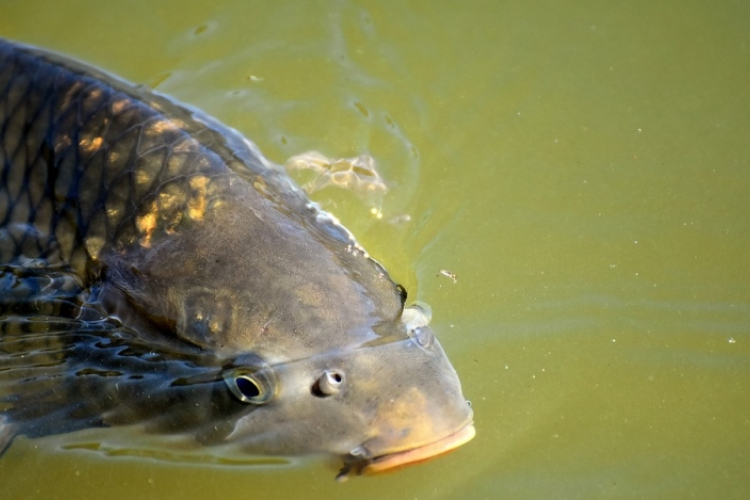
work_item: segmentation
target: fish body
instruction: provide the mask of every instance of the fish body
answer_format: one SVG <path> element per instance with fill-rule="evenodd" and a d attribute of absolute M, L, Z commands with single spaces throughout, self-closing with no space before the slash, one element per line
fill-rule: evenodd
<path fill-rule="evenodd" d="M 204 445 L 234 444 L 251 453 L 281 454 L 328 453 L 344 457 L 346 471 L 422 459 L 413 450 L 438 454 L 473 437 L 472 414 L 462 395 L 457 375 L 417 307 L 405 307 L 406 293 L 335 218 L 310 201 L 279 167 L 266 160 L 251 142 L 201 112 L 61 56 L 0 39 L 0 261 L 1 318 L 18 317 L 41 291 L 63 294 L 60 308 L 46 313 L 60 320 L 14 331 L 0 329 L 0 372 L 14 390 L 0 401 L 0 450 L 17 435 L 40 436 L 95 426 L 140 425 L 150 432 L 177 434 Z M 92 311 L 101 311 L 100 332 L 83 334 L 76 327 Z"/>

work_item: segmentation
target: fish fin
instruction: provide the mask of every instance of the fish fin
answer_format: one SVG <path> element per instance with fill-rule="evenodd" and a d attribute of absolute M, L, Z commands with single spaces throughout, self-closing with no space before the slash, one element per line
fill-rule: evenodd
<path fill-rule="evenodd" d="M 15 437 L 15 426 L 11 424 L 7 416 L 0 414 L 0 455 L 1 457 L 10 446 L 12 442 Z"/>

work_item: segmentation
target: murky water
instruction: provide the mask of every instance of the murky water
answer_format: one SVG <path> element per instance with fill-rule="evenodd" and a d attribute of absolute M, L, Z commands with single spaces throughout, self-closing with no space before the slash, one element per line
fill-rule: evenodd
<path fill-rule="evenodd" d="M 5 2 L 0 5 L 0 35 L 71 54 L 206 110 L 253 139 L 270 158 L 278 162 L 311 148 L 332 156 L 374 155 L 391 189 L 385 196 L 364 200 L 331 188 L 315 194 L 416 297 L 432 304 L 434 327 L 459 374 L 476 413 L 477 439 L 449 456 L 387 476 L 333 483 L 334 470 L 321 461 L 243 466 L 178 464 L 127 457 L 105 457 L 91 450 L 55 451 L 57 442 L 19 440 L 0 461 L 2 499 L 51 498 L 405 498 L 580 498 L 745 498 L 750 487 L 750 117 L 750 4 L 743 2 L 381 2 L 238 2 L 230 2 L 53 2 Z M 439 271 L 455 273 L 456 282 Z"/>

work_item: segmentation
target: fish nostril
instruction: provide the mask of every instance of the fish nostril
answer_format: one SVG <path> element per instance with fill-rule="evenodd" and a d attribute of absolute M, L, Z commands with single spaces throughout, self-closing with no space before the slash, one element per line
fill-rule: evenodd
<path fill-rule="evenodd" d="M 326 370 L 315 382 L 311 388 L 311 392 L 314 396 L 323 398 L 336 394 L 340 391 L 344 381 L 344 377 L 343 373 L 335 370 Z"/>

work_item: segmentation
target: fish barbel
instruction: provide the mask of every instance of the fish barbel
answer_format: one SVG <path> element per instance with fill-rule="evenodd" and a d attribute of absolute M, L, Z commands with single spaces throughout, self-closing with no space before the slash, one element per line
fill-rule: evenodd
<path fill-rule="evenodd" d="M 344 460 L 342 473 L 377 472 L 436 456 L 464 443 L 474 436 L 473 414 L 462 394 L 458 376 L 428 325 L 429 316 L 421 306 L 406 306 L 406 293 L 336 219 L 308 199 L 280 167 L 265 159 L 254 144 L 201 112 L 62 56 L 0 39 L 0 389 L 0 453 L 19 435 L 34 437 L 66 433 L 91 427 L 138 426 L 149 433 L 175 435 L 205 447 L 236 446 L 248 453 L 278 455 L 331 454 Z M 91 311 L 100 311 L 106 320 L 81 330 Z M 54 308 L 35 299 L 42 292 L 55 295 Z"/>

